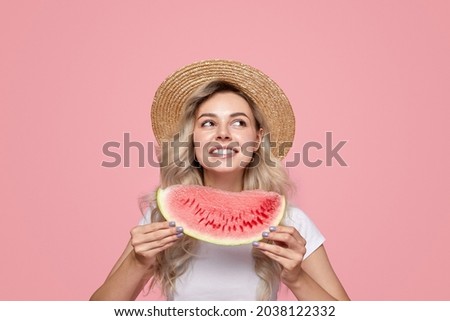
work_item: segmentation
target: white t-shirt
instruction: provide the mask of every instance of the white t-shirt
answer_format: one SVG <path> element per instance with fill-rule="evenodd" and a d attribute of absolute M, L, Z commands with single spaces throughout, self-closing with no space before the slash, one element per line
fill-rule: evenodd
<path fill-rule="evenodd" d="M 254 263 L 252 255 L 252 244 L 233 246 L 218 245 L 200 241 L 197 255 L 192 258 L 188 269 L 176 282 L 176 292 L 173 297 L 168 300 L 204 301 L 211 300 L 215 301 L 228 300 L 242 301 L 247 300 L 257 300 L 257 289 L 260 280 L 254 270 Z M 303 211 L 295 207 L 289 207 L 283 225 L 295 227 L 306 241 L 306 250 L 305 259 L 321 245 L 325 239 L 316 226 Z M 141 220 L 141 225 L 150 223 L 150 208 Z M 275 284 L 271 299 L 276 301 L 279 284 Z"/>

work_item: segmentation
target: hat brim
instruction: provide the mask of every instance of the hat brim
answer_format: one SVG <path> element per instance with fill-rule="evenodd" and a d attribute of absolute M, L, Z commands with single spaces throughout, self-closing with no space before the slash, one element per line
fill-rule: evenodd
<path fill-rule="evenodd" d="M 151 119 L 152 127 L 155 137 L 161 146 L 161 141 L 168 140 L 175 134 L 186 101 L 189 97 L 200 85 L 213 80 L 222 80 L 230 83 L 238 88 L 252 99 L 261 110 L 270 128 L 270 140 L 276 144 L 271 147 L 273 155 L 280 159 L 286 156 L 292 144 L 295 132 L 295 117 L 290 102 L 280 87 L 266 75 L 254 67 L 233 61 L 223 60 L 207 60 L 191 64 L 180 69 L 167 78 L 159 87 L 154 98 L 151 110 Z"/>

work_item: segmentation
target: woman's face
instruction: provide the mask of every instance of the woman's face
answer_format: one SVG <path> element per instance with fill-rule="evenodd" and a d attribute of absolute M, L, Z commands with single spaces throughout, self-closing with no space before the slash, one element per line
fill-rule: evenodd
<path fill-rule="evenodd" d="M 196 158 L 205 171 L 220 172 L 231 172 L 242 173 L 251 160 L 254 152 L 259 146 L 262 129 L 256 129 L 256 122 L 250 107 L 246 100 L 240 96 L 232 92 L 220 92 L 215 94 L 199 106 L 196 112 L 194 126 L 193 136 Z"/>

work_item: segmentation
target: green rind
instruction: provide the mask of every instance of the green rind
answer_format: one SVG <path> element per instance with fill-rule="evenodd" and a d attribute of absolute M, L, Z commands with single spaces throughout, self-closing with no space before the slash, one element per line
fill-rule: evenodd
<path fill-rule="evenodd" d="M 192 237 L 203 241 L 220 245 L 230 246 L 248 244 L 262 239 L 262 235 L 263 229 L 259 234 L 245 239 L 233 237 L 234 238 L 228 238 L 224 237 L 218 238 L 210 235 L 206 235 L 202 233 L 198 233 L 196 230 L 183 226 L 183 232 L 187 235 Z M 170 212 L 165 204 L 165 197 L 166 193 L 163 189 L 159 188 L 157 191 L 156 196 L 157 204 L 160 211 L 164 218 L 168 221 L 174 221 L 173 217 L 170 216 Z M 276 216 L 268 226 L 264 228 L 267 230 L 269 226 L 277 226 L 281 221 L 284 215 L 286 204 L 285 197 L 280 194 L 280 205 L 279 210 Z"/>

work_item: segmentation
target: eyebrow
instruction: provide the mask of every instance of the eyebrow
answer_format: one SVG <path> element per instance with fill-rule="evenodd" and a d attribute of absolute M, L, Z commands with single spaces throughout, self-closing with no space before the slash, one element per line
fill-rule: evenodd
<path fill-rule="evenodd" d="M 196 119 L 199 119 L 203 117 L 209 117 L 218 118 L 218 116 L 216 114 L 212 113 L 203 113 Z M 233 118 L 239 116 L 244 116 L 249 119 L 250 119 L 245 113 L 241 112 L 237 112 L 232 114 L 228 117 Z"/>

